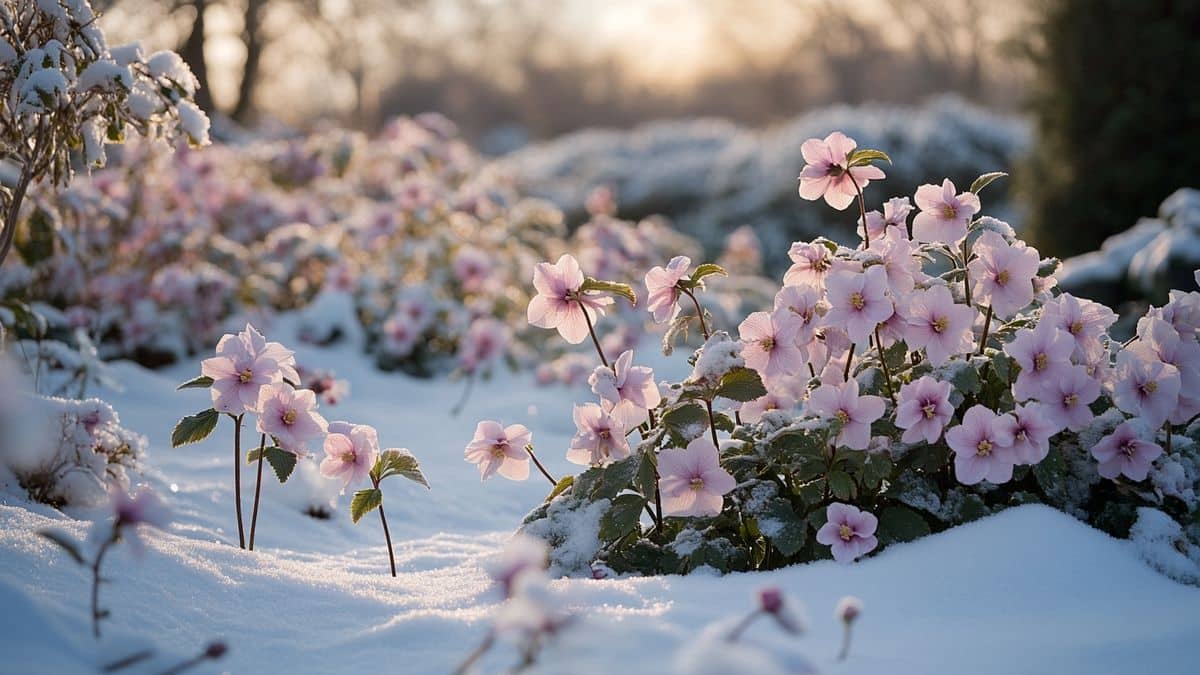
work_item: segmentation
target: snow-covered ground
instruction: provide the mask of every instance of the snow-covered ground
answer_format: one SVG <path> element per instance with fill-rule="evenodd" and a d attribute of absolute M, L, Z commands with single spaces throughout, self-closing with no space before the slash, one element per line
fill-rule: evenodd
<path fill-rule="evenodd" d="M 197 363 L 155 373 L 124 363 L 113 366 L 125 389 L 99 392 L 119 411 L 123 423 L 151 439 L 142 479 L 170 499 L 175 522 L 168 532 L 149 532 L 147 554 L 139 560 L 120 546 L 108 562 L 102 604 L 113 611 L 99 643 L 90 635 L 89 576 L 34 531 L 54 526 L 83 537 L 89 524 L 0 492 L 0 673 L 81 673 L 140 648 L 153 647 L 159 655 L 130 672 L 158 672 L 218 637 L 230 644 L 226 658 L 200 672 L 450 672 L 483 637 L 497 603 L 480 563 L 498 551 L 521 518 L 548 490 L 545 481 L 481 483 L 461 454 L 479 418 L 525 423 L 551 473 L 571 471 L 563 455 L 571 433 L 570 406 L 585 392 L 535 387 L 528 375 L 505 375 L 479 386 L 458 418 L 447 412 L 460 397 L 462 384 L 379 373 L 348 344 L 328 350 L 300 347 L 300 363 L 332 368 L 354 384 L 351 397 L 325 414 L 378 427 L 383 447 L 407 446 L 419 457 L 433 490 L 402 480 L 384 483 L 385 506 L 397 547 L 398 578 L 390 578 L 380 525 L 373 514 L 353 526 L 344 495 L 330 520 L 303 515 L 302 506 L 334 495 L 335 488 L 319 482 L 312 460 L 283 488 L 268 479 L 255 552 L 238 550 L 231 501 L 231 428 L 227 420 L 202 444 L 170 450 L 168 437 L 177 418 L 208 406 L 206 391 L 174 392 L 175 384 L 196 374 Z M 755 589 L 775 583 L 806 608 L 811 631 L 803 639 L 785 635 L 766 621 L 754 625 L 746 636 L 789 667 L 808 659 L 822 673 L 1193 673 L 1200 636 L 1200 589 L 1175 583 L 1145 564 L 1134 548 L 1046 507 L 1026 506 L 883 552 L 848 567 L 827 561 L 767 573 L 607 580 L 566 579 L 551 584 L 560 604 L 580 618 L 544 656 L 538 672 L 652 673 L 670 671 L 690 656 L 725 673 L 750 668 L 750 657 L 724 647 L 708 653 L 695 646 L 696 637 L 713 622 L 733 622 L 753 606 Z M 832 615 L 840 596 L 860 596 L 865 607 L 848 661 L 835 661 L 842 630 Z M 500 672 L 517 661 L 507 644 L 480 662 L 483 672 Z M 678 374 L 652 360 L 664 377 Z M 244 486 L 247 514 L 253 489 Z"/>

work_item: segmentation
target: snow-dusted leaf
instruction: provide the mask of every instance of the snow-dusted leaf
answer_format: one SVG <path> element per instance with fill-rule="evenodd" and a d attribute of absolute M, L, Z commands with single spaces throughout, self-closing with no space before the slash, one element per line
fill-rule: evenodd
<path fill-rule="evenodd" d="M 806 542 L 807 536 L 807 525 L 804 519 L 797 514 L 788 499 L 776 498 L 770 500 L 765 506 L 764 511 L 757 517 L 759 530 L 769 539 L 774 547 L 782 554 L 789 557 L 799 552 Z"/>
<path fill-rule="evenodd" d="M 176 391 L 193 388 L 208 388 L 213 385 L 214 381 L 211 377 L 202 375 L 183 383 L 177 387 Z"/>
<path fill-rule="evenodd" d="M 172 432 L 172 447 L 178 447 L 182 445 L 199 442 L 207 438 L 215 428 L 219 419 L 219 413 L 211 408 L 194 415 L 186 416 L 179 421 Z"/>
<path fill-rule="evenodd" d="M 642 496 L 634 494 L 623 494 L 613 499 L 612 504 L 608 510 L 601 518 L 599 534 L 601 539 L 605 541 L 612 541 L 620 538 L 630 533 L 636 528 L 646 501 Z"/>
<path fill-rule="evenodd" d="M 723 375 L 715 392 L 717 396 L 740 402 L 752 401 L 765 395 L 767 391 L 758 372 L 752 369 L 744 367 L 735 367 Z"/>
<path fill-rule="evenodd" d="M 381 490 L 377 488 L 371 488 L 358 491 L 354 493 L 351 503 L 351 514 L 352 522 L 357 523 L 363 516 L 381 505 L 383 497 Z"/>

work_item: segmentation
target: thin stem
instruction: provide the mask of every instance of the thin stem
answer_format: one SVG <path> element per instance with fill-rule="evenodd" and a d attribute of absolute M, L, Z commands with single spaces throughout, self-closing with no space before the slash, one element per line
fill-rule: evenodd
<path fill-rule="evenodd" d="M 894 404 L 895 402 L 895 396 L 892 383 L 890 369 L 886 360 L 879 331 L 879 326 L 876 325 L 874 333 L 875 337 L 875 341 L 885 380 L 886 389 L 889 397 Z"/>
<path fill-rule="evenodd" d="M 663 511 L 660 487 L 660 475 L 658 471 L 656 461 L 655 466 L 655 487 L 654 496 L 656 512 L 654 516 L 657 531 L 661 533 L 663 529 Z"/>
<path fill-rule="evenodd" d="M 585 305 L 581 302 L 578 303 L 583 314 L 593 343 L 602 363 L 606 367 L 611 367 L 603 351 L 595 331 L 592 321 Z"/>
<path fill-rule="evenodd" d="M 457 416 L 462 410 L 467 402 L 474 385 L 475 379 L 473 374 L 468 377 L 466 385 L 462 394 L 458 402 L 451 408 L 450 412 L 452 416 Z"/>
<path fill-rule="evenodd" d="M 117 525 L 114 525 L 113 535 L 100 546 L 92 565 L 93 583 L 91 598 L 91 604 L 93 620 L 93 628 L 94 638 L 101 638 L 100 621 L 106 613 L 99 610 L 99 591 L 102 580 L 100 576 L 100 569 L 104 558 L 110 548 L 117 541 Z"/>
<path fill-rule="evenodd" d="M 710 424 L 710 429 L 713 443 L 715 448 L 717 448 L 719 453 L 719 442 L 715 425 L 715 418 L 711 401 L 706 400 L 705 403 Z"/>
<path fill-rule="evenodd" d="M 1164 424 L 1164 430 L 1166 435 L 1165 444 L 1165 454 L 1170 455 L 1172 451 L 1172 439 L 1171 426 L 1169 421 Z"/>
<path fill-rule="evenodd" d="M 18 183 L 13 193 L 5 219 L 3 232 L 0 232 L 0 266 L 13 246 L 20 208 L 33 177 L 32 167 L 27 166 L 23 171 Z"/>
<path fill-rule="evenodd" d="M 240 468 L 242 459 L 241 448 L 241 434 L 244 414 L 235 417 L 234 469 L 236 514 L 240 548 L 245 549 L 246 544 L 243 521 L 241 495 L 241 473 Z"/>
<path fill-rule="evenodd" d="M 989 305 L 986 310 L 985 317 L 985 321 L 979 345 L 977 354 L 983 355 L 988 337 L 991 321 L 993 317 L 993 308 Z"/>
<path fill-rule="evenodd" d="M 552 485 L 557 486 L 558 482 L 546 469 L 537 458 L 533 451 L 532 445 L 527 445 L 525 449 L 538 469 Z"/>
<path fill-rule="evenodd" d="M 253 551 L 254 547 L 257 519 L 259 508 L 263 469 L 263 458 L 265 447 L 265 440 L 266 436 L 264 432 L 260 438 L 260 444 L 257 463 L 257 473 L 254 499 L 252 513 L 249 546 L 249 550 Z"/>
<path fill-rule="evenodd" d="M 685 289 L 681 289 L 692 301 L 695 307 L 700 325 L 701 331 L 706 341 L 711 337 L 711 334 L 704 318 L 704 314 L 700 304 L 694 292 Z"/>
<path fill-rule="evenodd" d="M 850 169 L 846 169 L 846 174 L 850 179 L 855 188 L 857 195 L 857 199 L 860 209 L 861 220 L 863 228 L 865 243 L 865 248 L 870 249 L 870 237 L 866 214 L 865 201 L 863 193 L 852 173 Z"/>
<path fill-rule="evenodd" d="M 851 639 L 851 627 L 849 623 L 846 623 L 844 627 L 842 644 L 837 659 L 839 662 L 843 661 L 847 658 L 850 647 Z"/>
<path fill-rule="evenodd" d="M 851 343 L 848 353 L 847 360 L 844 369 L 844 382 L 848 381 L 850 376 L 851 366 L 855 352 L 856 344 Z"/>
<path fill-rule="evenodd" d="M 470 653 L 454 672 L 454 675 L 464 675 L 469 672 L 471 667 L 495 644 L 496 637 L 494 632 L 489 631 L 482 642 Z"/>
<path fill-rule="evenodd" d="M 378 508 L 378 510 L 387 545 L 391 570 L 391 574 L 394 578 L 397 576 L 395 564 L 393 547 L 382 501 Z M 378 490 L 379 484 L 376 480 L 373 485 Z"/>
<path fill-rule="evenodd" d="M 962 245 L 962 258 L 964 277 L 964 291 L 966 304 L 968 307 L 972 306 L 972 295 L 969 281 L 968 254 L 966 239 L 964 238 Z"/>
<path fill-rule="evenodd" d="M 755 610 L 746 615 L 730 632 L 726 637 L 727 641 L 732 642 L 737 641 L 749 626 L 762 614 L 762 610 Z"/>
<path fill-rule="evenodd" d="M 138 651 L 107 664 L 102 668 L 103 672 L 108 673 L 116 672 L 125 668 L 127 668 L 153 657 L 155 653 L 152 649 Z"/>

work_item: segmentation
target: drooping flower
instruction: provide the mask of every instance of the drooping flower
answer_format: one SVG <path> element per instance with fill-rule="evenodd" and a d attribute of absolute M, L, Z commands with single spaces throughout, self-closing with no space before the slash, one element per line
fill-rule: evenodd
<path fill-rule="evenodd" d="M 316 395 L 311 391 L 295 389 L 283 383 L 262 386 L 257 406 L 259 413 L 257 430 L 274 437 L 282 450 L 301 456 L 307 455 L 309 443 L 318 439 L 326 433 L 328 423 L 317 411 Z"/>
<path fill-rule="evenodd" d="M 971 308 L 955 303 L 949 289 L 941 285 L 935 285 L 927 289 L 914 291 L 909 298 L 905 311 L 907 315 L 907 328 L 904 339 L 912 349 L 924 348 L 931 364 L 935 367 L 942 366 L 951 356 L 969 352 L 972 346 L 971 329 L 975 314 Z"/>
<path fill-rule="evenodd" d="M 1040 397 L 1050 384 L 1062 377 L 1071 364 L 1070 359 L 1076 345 L 1069 335 L 1050 323 L 1040 323 L 1033 329 L 1024 328 L 1017 331 L 1013 339 L 1002 347 L 1004 352 L 1016 361 L 1020 368 L 1020 372 L 1013 386 L 1013 396 L 1018 401 Z"/>
<path fill-rule="evenodd" d="M 324 477 L 343 481 L 342 492 L 353 483 L 360 483 L 368 477 L 379 453 L 378 436 L 376 430 L 371 426 L 340 421 L 328 423 L 326 436 L 323 447 L 325 455 L 319 467 L 320 472 Z"/>
<path fill-rule="evenodd" d="M 1037 251 L 1019 242 L 1013 245 L 1008 244 L 999 234 L 986 230 L 975 243 L 973 248 L 976 258 L 967 263 L 974 297 L 980 304 L 990 306 L 997 317 L 1007 319 L 1032 302 L 1034 294 L 1033 281 L 1037 274 L 1040 260 Z"/>
<path fill-rule="evenodd" d="M 835 440 L 836 445 L 864 451 L 869 445 L 871 424 L 883 415 L 885 404 L 883 399 L 877 396 L 869 395 L 859 396 L 858 382 L 852 378 L 838 385 L 824 384 L 812 391 L 807 406 L 809 412 L 826 419 L 835 418 L 842 422 L 843 426 Z"/>
<path fill-rule="evenodd" d="M 594 393 L 611 405 L 611 414 L 624 429 L 631 429 L 648 420 L 648 411 L 658 405 L 661 400 L 661 396 L 654 378 L 653 370 L 649 367 L 632 365 L 633 355 L 632 349 L 621 354 L 611 367 L 599 366 L 594 370 L 588 381 Z"/>
<path fill-rule="evenodd" d="M 882 214 L 878 211 L 868 211 L 865 227 L 865 232 L 870 234 L 871 241 L 887 238 L 899 238 L 908 239 L 907 218 L 913 209 L 908 197 L 893 197 L 884 203 Z M 860 219 L 858 233 L 860 237 L 864 237 L 864 226 Z"/>
<path fill-rule="evenodd" d="M 804 366 L 804 355 L 799 346 L 797 337 L 802 327 L 802 319 L 788 310 L 776 310 L 772 312 L 753 312 L 739 326 L 739 336 L 744 346 L 741 353 L 746 366 L 758 371 L 765 380 L 797 372 Z"/>
<path fill-rule="evenodd" d="M 656 323 L 663 323 L 674 319 L 680 311 L 679 301 L 681 293 L 677 287 L 678 282 L 688 276 L 692 260 L 685 256 L 676 256 L 670 260 L 666 267 L 657 266 L 650 269 L 644 279 L 647 290 L 647 307 Z"/>
<path fill-rule="evenodd" d="M 928 443 L 936 443 L 941 436 L 945 426 L 953 416 L 954 408 L 950 403 L 949 398 L 952 387 L 951 383 L 939 381 L 927 375 L 901 387 L 896 412 L 896 425 L 905 431 L 901 438 L 902 442 L 912 444 L 923 440 Z"/>
<path fill-rule="evenodd" d="M 585 279 L 576 259 L 568 254 L 563 254 L 555 264 L 539 263 L 535 269 L 533 283 L 538 293 L 530 301 L 527 311 L 528 322 L 536 327 L 557 329 L 560 335 L 570 344 L 578 344 L 588 337 L 588 319 L 583 312 L 590 310 L 593 317 L 603 315 L 605 307 L 613 303 L 612 298 L 585 294 L 580 291 Z"/>
<path fill-rule="evenodd" d="M 1158 428 L 1164 424 L 1177 406 L 1181 383 L 1179 370 L 1155 358 L 1146 358 L 1141 354 L 1124 349 L 1117 356 L 1117 366 L 1113 384 L 1113 401 L 1120 410 L 1137 417 L 1151 428 Z"/>
<path fill-rule="evenodd" d="M 955 474 L 959 482 L 966 485 L 973 485 L 983 480 L 996 484 L 1004 483 L 1011 479 L 1016 458 L 1013 449 L 1012 419 L 1007 415 L 999 415 L 982 405 L 974 405 L 964 413 L 962 423 L 946 432 L 946 441 L 955 453 Z"/>
<path fill-rule="evenodd" d="M 1048 302 L 1043 305 L 1039 325 L 1048 324 L 1057 327 L 1069 335 L 1075 343 L 1075 357 L 1079 358 L 1098 349 L 1102 348 L 1101 337 L 1116 320 L 1116 314 L 1106 306 L 1089 300 L 1076 298 L 1067 292 Z"/>
<path fill-rule="evenodd" d="M 888 286 L 886 272 L 882 266 L 876 265 L 867 268 L 864 272 L 840 271 L 830 274 L 825 281 L 830 309 L 826 315 L 826 323 L 843 327 L 854 343 L 865 342 L 879 324 L 891 317 L 894 311 L 892 300 L 887 294 Z"/>
<path fill-rule="evenodd" d="M 89 536 L 93 542 L 101 541 L 111 535 L 113 529 L 118 530 L 136 556 L 144 554 L 145 546 L 139 535 L 138 525 L 146 525 L 160 529 L 166 529 L 170 523 L 170 511 L 160 497 L 147 486 L 142 486 L 132 496 L 122 488 L 114 485 L 108 488 L 109 507 L 113 517 L 112 529 L 108 528 L 106 523 L 97 522 Z"/>
<path fill-rule="evenodd" d="M 1099 383 L 1090 376 L 1084 366 L 1069 366 L 1060 377 L 1050 382 L 1037 399 L 1045 404 L 1047 413 L 1051 420 L 1061 428 L 1067 428 L 1073 431 L 1081 431 L 1094 416 L 1088 406 L 1099 397 L 1101 390 Z"/>
<path fill-rule="evenodd" d="M 1019 405 L 1011 412 L 1013 441 L 1012 448 L 1017 464 L 1034 465 L 1046 458 L 1050 449 L 1049 439 L 1060 430 L 1046 413 L 1042 404 L 1032 402 L 1024 405 Z"/>
<path fill-rule="evenodd" d="M 1146 480 L 1152 462 L 1164 452 L 1159 445 L 1143 439 L 1134 423 L 1127 421 L 1117 426 L 1112 433 L 1104 437 L 1092 447 L 1091 453 L 1099 462 L 1098 471 L 1104 478 L 1115 479 L 1122 474 L 1134 481 Z"/>
<path fill-rule="evenodd" d="M 542 539 L 518 532 L 509 541 L 498 555 L 486 561 L 485 570 L 502 591 L 503 597 L 508 598 L 512 596 L 518 578 L 526 573 L 543 574 L 547 566 L 549 552 L 547 544 Z"/>
<path fill-rule="evenodd" d="M 630 456 L 630 448 L 625 435 L 625 428 L 601 405 L 589 403 L 574 406 L 573 416 L 577 429 L 567 453 L 567 459 L 574 463 L 587 466 L 602 466 Z"/>
<path fill-rule="evenodd" d="M 267 342 L 259 332 L 248 324 L 242 333 L 224 335 L 217 344 L 216 356 L 202 361 L 201 374 L 214 379 L 210 390 L 215 410 L 219 412 L 237 415 L 256 411 L 260 386 L 281 381 L 286 377 L 293 382 L 298 382 L 293 353 L 276 342 Z"/>
<path fill-rule="evenodd" d="M 505 427 L 495 421 L 486 420 L 478 422 L 473 439 L 465 448 L 464 455 L 466 461 L 476 464 L 479 470 L 481 481 L 486 480 L 496 473 L 510 480 L 521 481 L 527 479 L 530 473 L 529 456 L 526 447 L 531 443 L 532 435 L 529 429 L 519 423 Z"/>
<path fill-rule="evenodd" d="M 944 179 L 941 186 L 926 184 L 917 188 L 914 198 L 915 203 L 920 211 L 913 219 L 913 239 L 920 242 L 939 242 L 954 245 L 966 236 L 968 222 L 982 207 L 976 195 L 968 191 L 956 195 L 955 185 L 948 179 Z"/>
<path fill-rule="evenodd" d="M 786 272 L 783 279 L 785 285 L 805 285 L 812 286 L 818 289 L 824 289 L 824 279 L 833 268 L 833 256 L 829 249 L 821 243 L 794 242 L 791 246 L 788 254 L 793 264 Z"/>
<path fill-rule="evenodd" d="M 826 510 L 827 522 L 818 530 L 816 538 L 819 543 L 831 547 L 832 555 L 837 562 L 847 564 L 866 554 L 877 547 L 878 542 L 875 536 L 878 520 L 873 514 L 848 504 L 835 502 L 829 505 Z"/>
<path fill-rule="evenodd" d="M 723 496 L 735 488 L 736 482 L 732 476 L 720 466 L 718 450 L 706 436 L 700 436 L 690 442 L 685 449 L 665 449 L 657 456 L 664 515 L 679 516 L 715 516 L 721 513 L 724 501 Z"/>
<path fill-rule="evenodd" d="M 806 162 L 800 175 L 799 195 L 804 199 L 815 200 L 823 197 L 830 206 L 842 211 L 853 202 L 859 190 L 864 189 L 871 181 L 885 178 L 884 172 L 876 166 L 862 166 L 849 168 L 847 158 L 857 145 L 855 141 L 836 130 L 823 140 L 813 138 L 806 140 L 801 147 L 801 153 Z"/>

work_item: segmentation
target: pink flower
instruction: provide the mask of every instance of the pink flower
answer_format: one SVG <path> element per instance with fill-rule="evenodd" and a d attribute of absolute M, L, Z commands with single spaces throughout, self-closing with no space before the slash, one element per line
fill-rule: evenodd
<path fill-rule="evenodd" d="M 830 274 L 826 280 L 826 285 L 830 309 L 825 318 L 825 323 L 843 327 L 854 343 L 865 342 L 879 324 L 891 317 L 894 311 L 892 300 L 887 295 L 888 286 L 886 272 L 882 266 L 876 265 L 867 268 L 864 272 L 840 271 Z"/>
<path fill-rule="evenodd" d="M 455 276 L 462 285 L 464 290 L 471 292 L 476 292 L 482 289 L 491 272 L 491 261 L 486 252 L 471 246 L 463 246 L 455 255 L 452 263 Z"/>
<path fill-rule="evenodd" d="M 1034 465 L 1046 458 L 1050 448 L 1049 439 L 1060 430 L 1046 413 L 1041 403 L 1029 403 L 1015 407 L 1011 415 L 1013 440 L 1012 450 L 1017 464 Z"/>
<path fill-rule="evenodd" d="M 1091 450 L 1093 457 L 1099 461 L 1098 472 L 1105 478 L 1114 479 L 1123 474 L 1133 481 L 1141 481 L 1146 479 L 1152 462 L 1162 454 L 1163 450 L 1159 445 L 1142 439 L 1133 423 L 1126 421 L 1094 445 Z"/>
<path fill-rule="evenodd" d="M 538 293 L 530 301 L 527 312 L 528 323 L 543 328 L 556 328 L 561 336 L 570 344 L 578 344 L 588 336 L 588 319 L 583 313 L 589 309 L 594 310 L 594 316 L 603 315 L 605 307 L 613 303 L 613 298 L 590 296 L 579 291 L 585 279 L 575 258 L 565 253 L 555 264 L 539 263 L 535 269 L 533 283 Z"/>
<path fill-rule="evenodd" d="M 409 355 L 415 347 L 421 335 L 423 329 L 411 320 L 406 313 L 394 312 L 382 325 L 382 345 L 386 354 L 396 357 L 404 357 Z"/>
<path fill-rule="evenodd" d="M 286 377 L 292 382 L 299 382 L 293 353 L 276 342 L 269 342 L 248 323 L 245 331 L 238 334 L 226 334 L 219 341 L 216 350 L 216 356 L 202 361 L 201 374 L 214 379 L 210 391 L 214 407 L 217 411 L 237 415 L 256 411 L 260 386 L 280 382 Z"/>
<path fill-rule="evenodd" d="M 848 167 L 847 157 L 856 147 L 857 143 L 840 132 L 835 131 L 822 140 L 814 138 L 806 140 L 801 147 L 801 153 L 806 162 L 800 175 L 799 195 L 804 199 L 815 200 L 823 197 L 830 206 L 839 210 L 844 209 L 854 201 L 858 190 L 864 189 L 871 180 L 881 180 L 886 176 L 882 170 L 874 166 Z"/>
<path fill-rule="evenodd" d="M 659 453 L 658 462 L 661 495 L 665 515 L 676 516 L 718 516 L 723 508 L 723 496 L 732 490 L 736 484 L 734 478 L 720 466 L 718 450 L 707 437 L 702 436 L 690 442 L 686 449 L 666 449 Z"/>
<path fill-rule="evenodd" d="M 946 432 L 947 443 L 955 453 L 955 474 L 960 483 L 971 486 L 985 479 L 994 484 L 1001 484 L 1011 479 L 1016 458 L 1013 449 L 1012 419 L 1007 415 L 1000 415 L 981 405 L 974 405 L 964 414 L 962 423 Z"/>
<path fill-rule="evenodd" d="M 163 529 L 169 527 L 170 513 L 165 504 L 149 486 L 141 486 L 133 496 L 118 487 L 109 487 L 109 503 L 117 527 L 132 526 L 144 524 Z"/>
<path fill-rule="evenodd" d="M 756 370 L 766 379 L 797 372 L 804 366 L 804 355 L 797 344 L 797 337 L 802 325 L 802 320 L 788 310 L 770 312 L 753 312 L 739 326 L 739 336 L 743 344 L 742 354 L 746 367 Z"/>
<path fill-rule="evenodd" d="M 875 534 L 878 523 L 877 518 L 869 512 L 861 510 L 851 505 L 836 502 L 829 505 L 826 510 L 827 522 L 818 531 L 816 537 L 818 543 L 831 547 L 832 555 L 837 562 L 847 564 L 875 549 L 878 544 Z"/>
<path fill-rule="evenodd" d="M 833 267 L 833 259 L 831 251 L 820 243 L 795 242 L 791 246 L 788 254 L 793 264 L 786 272 L 783 280 L 785 285 L 808 285 L 820 289 L 824 289 L 824 280 Z"/>
<path fill-rule="evenodd" d="M 653 370 L 648 367 L 632 365 L 633 353 L 630 349 L 622 353 L 610 368 L 602 366 L 597 367 L 588 380 L 593 392 L 606 402 L 611 405 L 611 414 L 624 429 L 631 429 L 648 420 L 648 410 L 657 406 L 662 399 L 654 379 Z"/>
<path fill-rule="evenodd" d="M 901 438 L 902 442 L 912 444 L 924 439 L 925 443 L 936 443 L 941 436 L 945 426 L 953 416 L 954 408 L 950 403 L 949 398 L 952 387 L 949 382 L 941 382 L 927 375 L 901 387 L 896 412 L 896 425 L 905 431 Z"/>
<path fill-rule="evenodd" d="M 1104 305 L 1085 299 L 1078 299 L 1065 292 L 1057 298 L 1044 304 L 1039 324 L 1050 324 L 1064 331 L 1073 339 L 1075 346 L 1074 354 L 1078 358 L 1102 348 L 1101 338 L 1117 318 L 1114 312 Z"/>
<path fill-rule="evenodd" d="M 913 246 L 910 241 L 902 237 L 882 238 L 873 240 L 870 250 L 880 256 L 883 267 L 886 273 L 889 288 L 894 295 L 907 294 L 913 290 L 916 280 L 925 276 L 920 272 L 919 260 L 913 256 Z"/>
<path fill-rule="evenodd" d="M 310 390 L 298 390 L 282 383 L 264 385 L 260 391 L 257 407 L 259 414 L 257 430 L 275 438 L 281 449 L 300 456 L 307 455 L 308 444 L 326 434 L 328 423 L 317 411 L 316 395 Z"/>
<path fill-rule="evenodd" d="M 499 554 L 485 563 L 485 570 L 501 589 L 505 598 L 511 597 L 518 578 L 526 573 L 541 574 L 546 569 L 549 555 L 548 547 L 543 540 L 526 534 L 518 533 L 508 542 Z"/>
<path fill-rule="evenodd" d="M 469 374 L 481 368 L 487 368 L 506 351 L 511 339 L 511 332 L 507 325 L 492 317 L 483 317 L 473 321 L 468 328 L 460 345 L 458 359 L 460 367 Z"/>
<path fill-rule="evenodd" d="M 1148 359 L 1135 352 L 1124 350 L 1118 354 L 1116 371 L 1113 383 L 1113 401 L 1120 410 L 1137 417 L 1151 428 L 1161 427 L 1176 408 L 1181 384 L 1179 371 L 1173 365 L 1165 364 L 1156 358 Z"/>
<path fill-rule="evenodd" d="M 465 448 L 464 455 L 466 461 L 477 464 L 482 481 L 486 480 L 496 473 L 511 480 L 520 481 L 527 479 L 530 473 L 529 456 L 526 447 L 531 443 L 532 435 L 529 429 L 522 425 L 514 424 L 504 428 L 498 421 L 480 421 L 477 426 L 473 439 Z"/>
<path fill-rule="evenodd" d="M 924 348 L 931 364 L 935 367 L 942 366 L 952 355 L 968 353 L 973 346 L 971 331 L 975 313 L 971 308 L 956 304 L 948 288 L 938 284 L 927 289 L 914 291 L 906 305 L 907 327 L 904 340 L 914 349 Z"/>
<path fill-rule="evenodd" d="M 379 453 L 378 437 L 375 429 L 370 426 L 339 421 L 328 424 L 327 433 L 323 447 L 325 455 L 320 465 L 320 472 L 324 477 L 343 481 L 342 494 L 351 483 L 359 483 L 367 479 Z"/>
<path fill-rule="evenodd" d="M 1040 397 L 1050 384 L 1062 377 L 1071 366 L 1071 358 L 1075 345 L 1071 337 L 1050 323 L 1039 322 L 1034 329 L 1023 328 L 1017 331 L 1013 339 L 1003 347 L 1004 352 L 1016 361 L 1021 369 L 1013 387 L 1013 395 L 1017 401 Z"/>
<path fill-rule="evenodd" d="M 678 303 L 680 292 L 676 285 L 682 279 L 686 278 L 691 264 L 690 258 L 683 256 L 676 256 L 670 260 L 667 267 L 655 266 L 645 276 L 645 283 L 647 290 L 647 307 L 657 324 L 672 320 L 678 315 L 680 308 Z"/>
<path fill-rule="evenodd" d="M 995 315 L 1002 319 L 1007 319 L 1032 302 L 1034 293 L 1033 282 L 1039 268 L 1039 257 L 1037 251 L 1023 244 L 1009 245 L 997 232 L 985 231 L 974 244 L 975 259 L 967 264 L 972 284 L 972 293 L 979 304 L 991 306 Z"/>
<path fill-rule="evenodd" d="M 912 209 L 909 199 L 905 197 L 893 197 L 884 203 L 883 212 L 875 211 L 868 211 L 865 230 L 869 233 L 872 241 L 891 237 L 908 239 L 907 218 Z M 860 218 L 858 233 L 861 238 L 864 234 L 864 228 Z"/>
<path fill-rule="evenodd" d="M 573 463 L 588 466 L 603 466 L 620 459 L 630 456 L 630 448 L 625 435 L 625 429 L 602 406 L 592 403 L 574 406 L 573 416 L 577 429 L 567 453 L 567 459 Z"/>
<path fill-rule="evenodd" d="M 752 423 L 761 420 L 763 414 L 769 411 L 775 410 L 790 411 L 794 409 L 798 402 L 796 398 L 787 392 L 769 390 L 766 395 L 745 403 L 740 408 L 739 412 L 743 422 Z"/>
<path fill-rule="evenodd" d="M 1168 321 L 1152 316 L 1147 316 L 1138 321 L 1138 338 L 1127 347 L 1127 351 L 1135 353 L 1146 359 L 1156 359 L 1173 366 L 1178 370 L 1181 380 L 1177 406 L 1168 419 L 1174 424 L 1185 424 L 1200 412 L 1200 344 L 1191 338 L 1185 339 Z"/>
<path fill-rule="evenodd" d="M 1089 405 L 1100 396 L 1100 384 L 1089 376 L 1085 366 L 1069 366 L 1060 377 L 1048 383 L 1037 399 L 1045 404 L 1047 413 L 1051 420 L 1061 428 L 1067 428 L 1073 431 L 1080 431 L 1094 418 Z"/>
<path fill-rule="evenodd" d="M 870 395 L 859 396 L 858 382 L 853 378 L 839 385 L 823 384 L 811 392 L 807 407 L 809 412 L 825 419 L 838 419 L 844 425 L 835 440 L 836 445 L 853 449 L 864 450 L 869 446 L 871 424 L 883 415 L 885 404 L 882 398 Z"/>
<path fill-rule="evenodd" d="M 953 245 L 964 238 L 967 233 L 967 227 L 971 217 L 980 211 L 981 205 L 977 196 L 969 191 L 955 195 L 956 188 L 949 179 L 945 179 L 941 186 L 929 184 L 921 185 L 916 191 L 914 200 L 920 211 L 915 217 L 913 223 L 913 238 L 920 242 L 940 242 Z"/>

